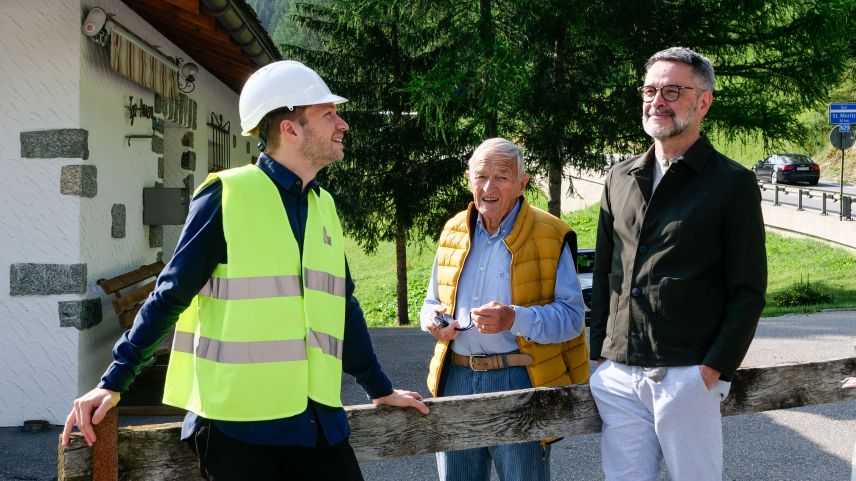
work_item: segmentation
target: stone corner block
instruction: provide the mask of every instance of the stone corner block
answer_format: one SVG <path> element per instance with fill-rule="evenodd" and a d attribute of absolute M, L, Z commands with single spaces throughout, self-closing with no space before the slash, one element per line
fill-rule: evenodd
<path fill-rule="evenodd" d="M 163 225 L 150 225 L 149 228 L 149 248 L 163 248 Z"/>
<path fill-rule="evenodd" d="M 100 298 L 93 298 L 74 301 L 60 301 L 58 304 L 58 312 L 61 327 L 73 327 L 79 330 L 84 330 L 92 327 L 100 323 L 102 319 L 102 306 Z"/>
<path fill-rule="evenodd" d="M 10 296 L 67 294 L 82 294 L 86 293 L 87 277 L 87 264 L 54 264 L 18 263 L 10 265 Z"/>
<path fill-rule="evenodd" d="M 89 156 L 88 143 L 88 131 L 84 129 L 53 129 L 49 130 L 29 131 L 20 132 L 21 158 L 78 158 L 86 160 Z"/>
<path fill-rule="evenodd" d="M 195 171 L 196 167 L 196 154 L 192 151 L 184 151 L 181 156 L 181 168 L 186 170 Z"/>
<path fill-rule="evenodd" d="M 66 165 L 61 167 L 60 190 L 62 194 L 69 195 L 74 195 L 82 197 L 95 197 L 97 193 L 97 167 L 93 165 Z"/>
<path fill-rule="evenodd" d="M 163 138 L 157 135 L 153 135 L 151 142 L 151 149 L 154 153 L 162 155 L 164 154 L 164 142 Z"/>
<path fill-rule="evenodd" d="M 124 238 L 126 235 L 126 206 L 123 204 L 113 204 L 111 210 L 111 234 L 113 238 Z"/>
<path fill-rule="evenodd" d="M 187 131 L 183 136 L 181 141 L 182 145 L 183 146 L 193 148 L 194 144 L 194 133 L 191 131 Z"/>

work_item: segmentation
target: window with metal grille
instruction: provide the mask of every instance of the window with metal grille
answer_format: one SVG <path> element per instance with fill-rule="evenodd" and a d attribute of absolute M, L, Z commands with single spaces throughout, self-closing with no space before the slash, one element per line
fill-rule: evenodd
<path fill-rule="evenodd" d="M 213 111 L 207 124 L 211 129 L 211 135 L 208 142 L 208 172 L 215 172 L 230 168 L 230 156 L 232 140 L 230 130 L 230 121 L 224 122 L 222 115 L 217 115 Z"/>

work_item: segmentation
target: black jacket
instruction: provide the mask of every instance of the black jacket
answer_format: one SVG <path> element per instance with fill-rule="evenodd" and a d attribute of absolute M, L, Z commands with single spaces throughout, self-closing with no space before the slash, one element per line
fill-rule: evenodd
<path fill-rule="evenodd" d="M 765 302 L 766 278 L 765 233 L 760 204 L 760 193 L 753 173 L 717 152 L 703 134 L 700 139 L 668 170 L 652 195 L 654 147 L 641 156 L 617 163 L 607 175 L 602 198 L 594 265 L 590 338 L 592 359 L 603 357 L 630 365 L 651 366 L 674 366 L 702 364 L 718 369 L 726 379 L 737 369 L 749 347 Z"/>

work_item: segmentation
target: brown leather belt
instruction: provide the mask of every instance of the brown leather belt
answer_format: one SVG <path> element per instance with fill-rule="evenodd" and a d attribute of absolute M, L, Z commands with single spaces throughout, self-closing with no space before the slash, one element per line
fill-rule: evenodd
<path fill-rule="evenodd" d="M 468 356 L 460 355 L 456 353 L 452 353 L 452 362 L 457 365 L 470 368 L 474 371 L 483 371 L 499 369 L 510 367 L 522 367 L 530 365 L 534 359 L 529 355 L 516 352 L 512 353 L 489 355 L 479 355 L 479 354 Z"/>

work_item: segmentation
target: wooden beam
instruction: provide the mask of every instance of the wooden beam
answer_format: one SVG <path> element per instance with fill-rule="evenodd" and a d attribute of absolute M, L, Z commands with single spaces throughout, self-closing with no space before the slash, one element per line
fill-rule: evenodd
<path fill-rule="evenodd" d="M 160 24 L 166 23 L 182 30 L 182 25 L 196 25 L 205 29 L 214 31 L 216 22 L 212 16 L 198 12 L 192 13 L 182 8 L 164 3 L 162 0 L 133 0 L 125 3 L 131 8 L 150 23 L 157 27 L 161 27 L 151 20 L 155 20 Z M 162 29 L 158 28 L 164 33 Z"/>
<path fill-rule="evenodd" d="M 200 13 L 200 0 L 164 0 L 168 3 L 176 6 L 177 7 L 197 15 Z"/>
<path fill-rule="evenodd" d="M 425 417 L 415 411 L 367 405 L 346 407 L 352 432 L 350 440 L 359 460 L 364 461 L 516 442 L 600 432 L 601 422 L 587 385 L 531 389 L 479 395 L 430 399 L 425 402 L 433 412 Z M 856 399 L 856 390 L 840 389 L 840 380 L 856 372 L 856 357 L 821 362 L 740 369 L 733 378 L 732 393 L 722 405 L 723 415 L 733 415 Z M 181 424 L 174 423 L 119 429 L 119 469 L 122 480 L 167 480 L 194 479 L 196 462 L 189 450 L 177 446 Z M 60 481 L 89 479 L 90 451 L 79 434 L 75 434 L 67 448 L 60 450 Z"/>

